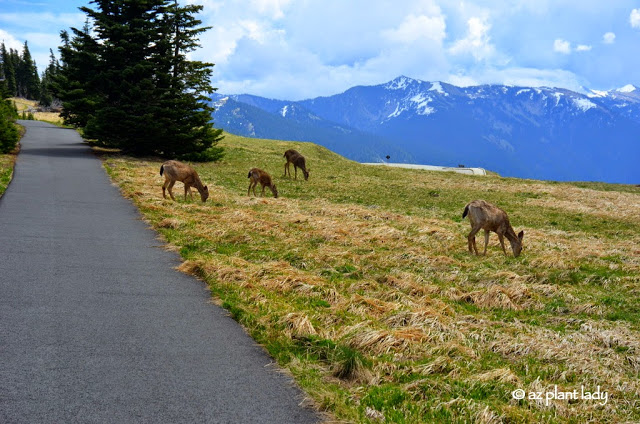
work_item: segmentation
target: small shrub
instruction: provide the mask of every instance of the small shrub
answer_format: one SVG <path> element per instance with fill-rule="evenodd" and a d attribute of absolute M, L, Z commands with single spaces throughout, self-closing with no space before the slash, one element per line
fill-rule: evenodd
<path fill-rule="evenodd" d="M 14 122 L 16 114 L 10 102 L 4 101 L 0 105 L 0 153 L 7 153 L 15 149 L 19 139 L 19 135 L 18 130 Z"/>

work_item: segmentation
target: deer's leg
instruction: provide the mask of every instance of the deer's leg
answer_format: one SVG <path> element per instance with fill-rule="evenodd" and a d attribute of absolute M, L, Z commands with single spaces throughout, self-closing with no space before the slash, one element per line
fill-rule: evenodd
<path fill-rule="evenodd" d="M 266 186 L 264 185 L 262 185 L 261 197 L 264 197 L 265 189 Z"/>
<path fill-rule="evenodd" d="M 478 252 L 476 244 L 475 236 L 480 229 L 481 228 L 472 228 L 472 229 L 468 236 L 468 247 L 470 252 L 473 253 L 475 249 L 475 254 L 478 255 Z"/>
<path fill-rule="evenodd" d="M 288 160 L 284 166 L 284 175 L 286 178 L 287 174 L 288 172 L 290 177 L 289 163 Z"/>
<path fill-rule="evenodd" d="M 247 195 L 250 196 L 251 189 L 253 184 L 253 181 L 250 181 L 250 183 L 248 189 Z M 254 191 L 254 196 L 255 194 L 255 189 Z"/>
<path fill-rule="evenodd" d="M 297 169 L 298 169 L 296 165 L 294 163 L 294 171 L 295 177 L 293 178 L 297 180 Z"/>
<path fill-rule="evenodd" d="M 489 232 L 488 230 L 484 230 L 484 237 L 485 241 L 484 246 L 484 251 L 483 255 L 486 256 L 488 243 L 489 239 Z"/>
<path fill-rule="evenodd" d="M 167 178 L 166 177 L 165 181 L 162 186 L 163 198 L 167 199 L 166 198 L 166 187 L 167 187 L 169 183 L 169 179 Z"/>
<path fill-rule="evenodd" d="M 193 199 L 193 198 L 191 190 L 189 185 L 187 184 L 184 185 L 184 189 L 185 195 L 184 193 L 185 201 L 186 203 L 187 199 L 187 193 L 189 193 L 192 201 Z"/>
<path fill-rule="evenodd" d="M 171 199 L 175 201 L 175 199 L 172 192 L 172 189 L 175 183 L 175 181 L 171 181 L 168 186 L 167 189 L 171 198 Z"/>
<path fill-rule="evenodd" d="M 507 256 L 507 252 L 505 248 L 504 239 L 503 235 L 499 233 L 498 234 L 499 240 L 503 251 L 506 256 Z"/>

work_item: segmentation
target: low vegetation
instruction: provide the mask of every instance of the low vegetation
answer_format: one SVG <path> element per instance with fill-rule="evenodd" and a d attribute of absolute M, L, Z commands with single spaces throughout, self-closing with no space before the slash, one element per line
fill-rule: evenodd
<path fill-rule="evenodd" d="M 4 154 L 0 154 L 0 196 L 2 196 L 6 190 L 12 178 L 14 165 L 15 163 L 17 152 L 12 153 Z"/>
<path fill-rule="evenodd" d="M 37 101 L 30 100 L 22 98 L 12 98 L 11 101 L 15 103 L 19 114 L 19 119 L 23 119 L 23 114 L 27 114 L 31 111 L 33 119 L 37 120 L 51 123 L 59 126 L 63 126 L 63 120 L 59 113 L 53 112 L 45 112 L 37 111 L 38 105 Z"/>
<path fill-rule="evenodd" d="M 366 166 L 351 162 L 317 145 L 250 139 L 227 135 L 220 144 L 227 154 L 221 162 L 194 166 L 211 193 L 208 202 L 163 199 L 159 160 L 147 160 L 104 154 L 106 170 L 149 221 L 184 259 L 181 270 L 197 275 L 209 285 L 214 298 L 291 374 L 318 406 L 340 421 L 372 423 L 465 422 L 491 423 L 506 422 L 530 423 L 639 422 L 640 414 L 640 187 L 559 183 Z M 504 255 L 495 234 L 491 235 L 487 257 L 469 254 L 466 238 L 471 224 L 461 216 L 466 203 L 475 199 L 484 199 L 506 210 L 513 226 L 526 234 L 521 256 Z M 248 171 L 257 166 L 273 175 L 280 197 L 247 197 Z M 531 393 L 582 391 L 608 393 L 607 402 L 589 399 L 557 400 L 513 399 L 516 388 Z M 308 181 L 284 177 L 284 151 L 293 148 L 304 154 L 312 171 Z"/>

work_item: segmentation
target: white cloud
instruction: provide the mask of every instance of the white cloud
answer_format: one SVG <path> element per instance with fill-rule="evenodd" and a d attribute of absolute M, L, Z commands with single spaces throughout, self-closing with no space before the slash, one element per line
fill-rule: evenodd
<path fill-rule="evenodd" d="M 289 4 L 291 0 L 252 0 L 250 7 L 258 11 L 262 14 L 268 15 L 275 19 L 282 19 L 285 15 L 283 9 Z"/>
<path fill-rule="evenodd" d="M 579 52 L 584 52 L 592 50 L 592 46 L 590 45 L 581 45 L 583 44 L 576 46 L 576 51 Z"/>
<path fill-rule="evenodd" d="M 22 51 L 22 49 L 24 42 L 17 39 L 10 33 L 0 28 L 0 38 L 4 43 L 7 50 L 12 49 L 19 51 Z"/>
<path fill-rule="evenodd" d="M 570 54 L 571 52 L 571 45 L 569 41 L 564 40 L 560 39 L 556 39 L 554 42 L 554 46 L 553 47 L 554 51 L 559 53 L 566 54 Z"/>
<path fill-rule="evenodd" d="M 477 17 L 473 17 L 467 20 L 467 36 L 463 39 L 458 40 L 449 48 L 449 52 L 453 55 L 471 54 L 477 61 L 490 58 L 495 52 L 495 47 L 490 43 L 491 39 L 489 35 L 489 31 L 492 26 L 485 21 L 487 20 Z"/>
<path fill-rule="evenodd" d="M 437 16 L 431 17 L 423 15 L 417 16 L 412 14 L 407 16 L 397 29 L 383 31 L 383 36 L 393 41 L 404 43 L 410 43 L 422 39 L 426 39 L 441 42 L 445 38 L 446 32 L 446 24 L 443 16 Z"/>
<path fill-rule="evenodd" d="M 631 11 L 630 18 L 630 23 L 633 28 L 635 28 L 640 29 L 640 9 L 634 9 Z"/>
<path fill-rule="evenodd" d="M 487 68 L 472 77 L 477 83 L 486 84 L 496 83 L 514 86 L 533 87 L 561 87 L 580 92 L 582 92 L 585 84 L 575 73 L 561 69 L 542 69 L 522 67 L 509 67 L 511 68 L 499 69 Z"/>
<path fill-rule="evenodd" d="M 616 37 L 615 33 L 611 32 L 608 32 L 603 35 L 603 43 L 608 44 L 613 44 L 615 41 Z"/>

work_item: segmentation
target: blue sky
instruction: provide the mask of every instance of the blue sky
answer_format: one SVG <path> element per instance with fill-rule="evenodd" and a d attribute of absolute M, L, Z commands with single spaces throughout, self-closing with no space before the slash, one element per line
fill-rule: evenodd
<path fill-rule="evenodd" d="M 400 75 L 431 81 L 442 81 L 462 86 L 490 83 L 515 85 L 560 87 L 578 90 L 582 88 L 609 90 L 629 84 L 640 86 L 640 0 L 403 0 L 395 2 L 384 0 L 195 0 L 189 2 L 205 5 L 200 20 L 213 28 L 201 36 L 202 47 L 192 58 L 215 63 L 213 82 L 221 93 L 247 93 L 282 99 L 295 100 L 339 93 L 354 85 L 371 85 L 386 82 Z M 82 27 L 85 17 L 77 8 L 89 2 L 76 0 L 0 0 L 0 37 L 9 47 L 20 48 L 25 38 L 41 70 L 47 64 L 50 47 L 57 54 L 59 31 L 71 26 Z"/>

